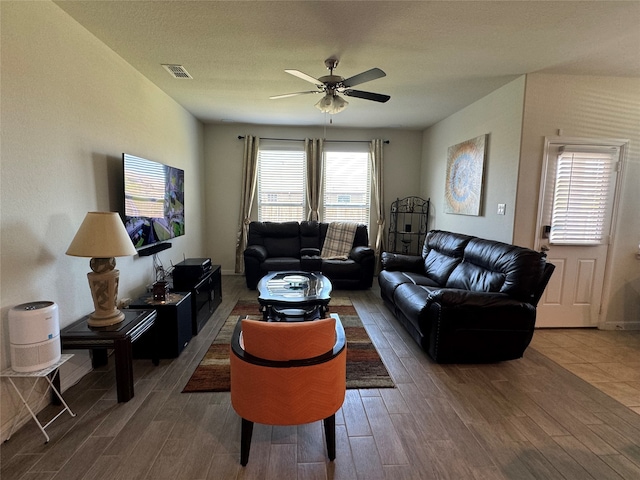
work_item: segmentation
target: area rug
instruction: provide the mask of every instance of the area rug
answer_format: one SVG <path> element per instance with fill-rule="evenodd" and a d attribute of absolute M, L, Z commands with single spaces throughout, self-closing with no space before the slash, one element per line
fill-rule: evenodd
<path fill-rule="evenodd" d="M 330 312 L 338 314 L 344 327 L 347 340 L 347 389 L 393 388 L 394 384 L 376 349 L 366 331 L 355 309 L 349 299 L 344 298 L 332 299 L 330 305 Z M 202 392 L 230 391 L 229 345 L 233 331 L 238 320 L 246 317 L 258 319 L 262 318 L 255 300 L 240 300 L 236 304 L 210 347 L 184 388 L 182 393 Z"/>

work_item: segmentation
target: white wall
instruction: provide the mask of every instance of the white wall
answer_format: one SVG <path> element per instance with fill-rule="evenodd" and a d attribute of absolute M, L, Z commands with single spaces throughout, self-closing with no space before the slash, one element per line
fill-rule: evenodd
<path fill-rule="evenodd" d="M 563 136 L 574 137 L 609 138 L 629 139 L 630 143 L 622 173 L 624 178 L 620 193 L 619 209 L 611 249 L 612 254 L 608 266 L 602 313 L 600 319 L 603 328 L 612 328 L 616 325 L 640 328 L 640 260 L 636 259 L 640 239 L 640 79 L 634 78 L 567 76 L 543 74 L 527 75 L 523 130 L 521 166 L 518 184 L 517 205 L 517 215 L 514 230 L 516 243 L 534 246 L 538 193 L 543 159 L 544 137 L 556 136 L 561 129 Z"/>
<path fill-rule="evenodd" d="M 185 169 L 186 236 L 173 241 L 173 248 L 160 253 L 164 265 L 182 260 L 183 256 L 205 256 L 203 237 L 203 127 L 192 116 L 51 2 L 1 2 L 1 60 L 2 72 L 1 105 L 1 247 L 0 254 L 1 368 L 9 365 L 8 310 L 17 304 L 39 300 L 51 300 L 58 304 L 62 328 L 93 310 L 86 274 L 89 270 L 89 259 L 65 256 L 65 251 L 88 210 L 117 210 L 121 202 L 121 154 L 127 152 Z M 138 297 L 153 278 L 152 257 L 135 257 L 117 259 L 120 275 L 120 297 Z M 16 410 L 16 399 L 3 379 L 1 386 L 1 426 L 4 437 Z M 79 351 L 73 362 L 62 371 L 63 388 L 89 370 L 88 353 Z"/>
<path fill-rule="evenodd" d="M 525 77 L 520 77 L 426 130 L 423 137 L 421 188 L 422 195 L 431 199 L 430 228 L 457 232 L 512 243 L 513 237 L 520 143 Z M 452 146 L 484 134 L 488 134 L 488 146 L 485 164 L 481 211 L 479 216 L 473 216 L 444 213 L 445 180 L 448 148 Z M 497 203 L 506 203 L 506 215 L 497 215 Z"/>
<path fill-rule="evenodd" d="M 323 128 L 266 126 L 237 124 L 222 124 L 205 126 L 206 178 L 207 242 L 206 250 L 213 253 L 212 262 L 220 264 L 223 274 L 230 274 L 234 272 L 235 264 L 235 247 L 240 215 L 242 172 L 242 159 L 244 142 L 237 139 L 239 135 L 254 135 L 265 138 L 286 138 L 297 139 L 325 137 Z M 327 140 L 363 140 L 368 141 L 374 138 L 380 138 L 391 141 L 384 148 L 385 216 L 388 217 L 389 204 L 398 198 L 419 194 L 421 132 L 389 129 L 345 129 L 329 128 L 326 134 Z M 371 225 L 370 242 L 375 241 L 376 225 Z"/>

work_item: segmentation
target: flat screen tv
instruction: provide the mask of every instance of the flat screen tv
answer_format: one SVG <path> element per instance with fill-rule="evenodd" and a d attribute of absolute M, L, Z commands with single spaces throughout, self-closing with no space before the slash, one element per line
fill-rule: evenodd
<path fill-rule="evenodd" d="M 124 209 L 124 222 L 128 233 L 134 245 L 139 250 L 185 234 L 184 201 L 184 170 L 160 163 L 123 153 Z"/>

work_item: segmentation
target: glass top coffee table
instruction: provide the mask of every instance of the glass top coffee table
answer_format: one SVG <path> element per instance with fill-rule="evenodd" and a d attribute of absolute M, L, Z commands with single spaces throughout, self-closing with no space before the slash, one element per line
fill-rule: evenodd
<path fill-rule="evenodd" d="M 299 321 L 312 320 L 325 317 L 328 309 L 332 287 L 330 280 L 319 273 L 291 271 L 272 272 L 264 276 L 259 282 L 257 287 L 259 292 L 258 301 L 265 321 Z"/>

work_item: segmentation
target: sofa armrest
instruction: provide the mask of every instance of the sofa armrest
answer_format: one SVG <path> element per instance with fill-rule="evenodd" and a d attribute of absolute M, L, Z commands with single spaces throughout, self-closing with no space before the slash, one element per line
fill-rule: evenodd
<path fill-rule="evenodd" d="M 381 260 L 383 270 L 396 271 L 405 271 L 424 274 L 424 261 L 421 256 L 401 254 L 388 252 L 383 252 Z"/>
<path fill-rule="evenodd" d="M 320 249 L 316 248 L 302 248 L 300 251 L 300 256 L 309 256 L 311 257 L 316 256 L 320 256 Z"/>
<path fill-rule="evenodd" d="M 353 260 L 358 263 L 362 263 L 365 259 L 369 258 L 373 258 L 375 255 L 373 248 L 362 246 L 356 246 L 350 251 L 349 258 Z"/>
<path fill-rule="evenodd" d="M 424 324 L 426 335 L 426 348 L 433 359 L 440 363 L 477 363 L 503 361 L 522 357 L 532 338 L 535 326 L 536 310 L 534 306 L 501 293 L 476 292 L 452 289 L 439 289 L 431 292 L 427 299 L 428 325 Z"/>
<path fill-rule="evenodd" d="M 265 247 L 261 245 L 250 245 L 245 249 L 244 254 L 245 258 L 250 257 L 257 259 L 260 263 L 264 261 L 268 258 L 268 253 Z"/>

